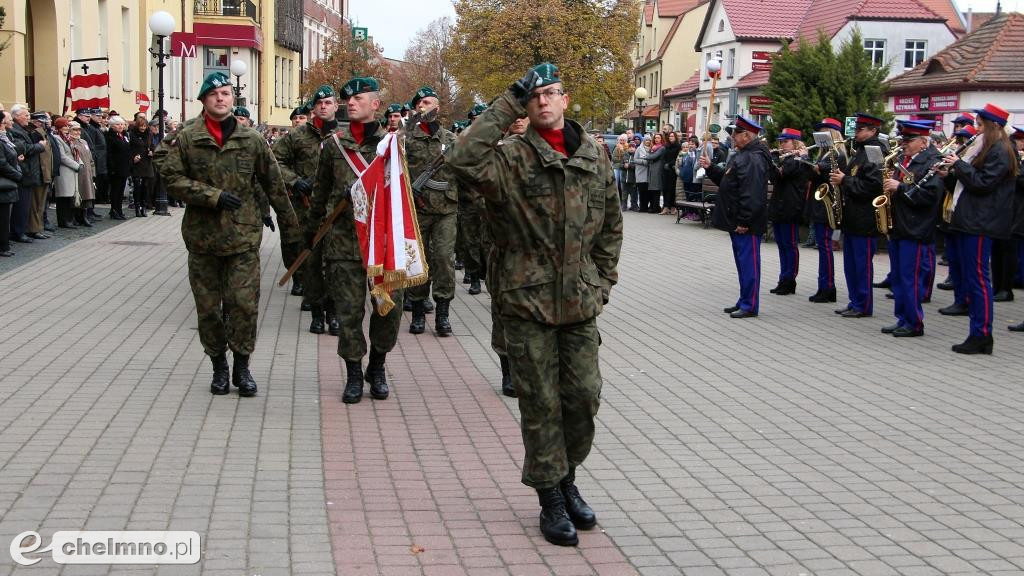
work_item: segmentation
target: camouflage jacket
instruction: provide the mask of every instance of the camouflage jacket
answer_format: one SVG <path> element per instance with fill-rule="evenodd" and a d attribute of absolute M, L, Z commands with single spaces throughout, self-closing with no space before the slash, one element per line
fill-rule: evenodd
<path fill-rule="evenodd" d="M 282 241 L 299 242 L 296 217 L 285 191 L 279 168 L 265 140 L 254 129 L 238 126 L 220 148 L 201 120 L 184 124 L 177 133 L 162 143 L 163 150 L 155 154 L 155 161 L 170 194 L 186 203 L 186 211 L 182 223 L 182 233 L 187 249 L 195 253 L 219 255 L 229 255 L 257 249 L 262 238 L 264 206 L 267 201 L 273 207 L 283 228 L 297 232 Z M 240 197 L 243 205 L 235 212 L 216 208 L 222 190 Z"/>
<path fill-rule="evenodd" d="M 414 181 L 444 150 L 453 145 L 456 139 L 455 134 L 443 128 L 439 128 L 432 137 L 417 126 L 411 126 L 406 131 L 404 142 L 410 182 Z M 423 189 L 423 205 L 417 200 L 417 211 L 426 214 L 451 214 L 457 211 L 458 200 L 457 191 L 453 186 L 446 191 L 442 191 Z M 447 166 L 443 166 L 431 178 L 436 181 L 449 181 L 453 178 Z"/>
<path fill-rule="evenodd" d="M 501 314 L 553 325 L 566 325 L 597 317 L 617 280 L 617 266 L 622 240 L 622 218 L 611 164 L 594 139 L 587 136 L 576 122 L 571 125 L 582 134 L 580 146 L 569 159 L 554 150 L 531 126 L 522 138 L 509 139 L 497 146 L 505 129 L 526 112 L 510 93 L 505 93 L 475 120 L 447 161 L 456 177 L 476 183 L 476 189 L 485 196 L 487 217 L 492 231 L 500 278 L 495 297 Z"/>
<path fill-rule="evenodd" d="M 324 239 L 323 258 L 333 260 L 362 260 L 351 203 L 350 190 L 357 177 L 339 147 L 357 151 L 368 164 L 375 158 L 377 145 L 388 131 L 380 126 L 372 135 L 366 135 L 361 145 L 357 145 L 347 127 L 339 130 L 324 140 L 321 146 L 312 199 L 307 222 L 307 234 L 315 232 L 341 200 L 349 203 L 335 221 Z"/>

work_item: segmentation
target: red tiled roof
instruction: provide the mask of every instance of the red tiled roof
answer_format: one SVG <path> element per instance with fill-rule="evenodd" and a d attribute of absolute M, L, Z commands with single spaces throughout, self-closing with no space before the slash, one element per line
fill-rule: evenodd
<path fill-rule="evenodd" d="M 765 39 L 774 40 L 793 37 L 802 18 L 811 3 L 811 0 L 716 0 L 722 2 L 735 36 L 741 39 Z M 711 9 L 708 12 L 710 18 Z"/>
<path fill-rule="evenodd" d="M 658 104 L 647 106 L 643 109 L 643 117 L 648 118 L 658 118 L 660 114 L 660 108 Z M 622 116 L 625 119 L 634 119 L 638 117 L 637 109 L 634 108 Z"/>
<path fill-rule="evenodd" d="M 828 0 L 814 0 L 799 25 L 796 35 L 812 42 L 816 40 L 820 29 L 827 35 L 831 39 L 850 20 L 930 21 L 938 23 L 947 19 L 925 5 L 924 0 Z"/>
<path fill-rule="evenodd" d="M 697 6 L 708 0 L 658 0 L 657 10 L 660 17 L 666 18 L 679 16 L 688 12 Z"/>
<path fill-rule="evenodd" d="M 654 11 L 654 5 L 651 0 L 647 0 L 647 1 L 644 7 L 644 20 L 646 25 L 648 26 L 652 25 L 653 21 Z"/>
<path fill-rule="evenodd" d="M 699 89 L 700 77 L 700 71 L 696 70 L 692 76 L 685 81 L 672 87 L 665 92 L 664 96 L 667 98 L 676 97 L 691 94 L 695 94 Z"/>
<path fill-rule="evenodd" d="M 770 71 L 762 70 L 756 70 L 747 74 L 740 79 L 735 86 L 737 88 L 754 88 L 763 86 L 768 83 L 770 75 Z"/>
<path fill-rule="evenodd" d="M 863 0 L 856 13 L 854 19 L 875 20 L 897 20 L 901 21 L 910 20 L 916 21 L 925 20 L 942 21 L 946 19 L 941 16 L 918 0 L 901 0 L 897 2 L 890 0 Z"/>
<path fill-rule="evenodd" d="M 953 90 L 1003 89 L 1021 91 L 1024 87 L 1020 81 L 1024 67 L 1021 57 L 1024 52 L 1024 13 L 1008 12 L 994 17 L 985 25 L 968 34 L 909 71 L 891 80 L 887 86 L 887 93 L 892 94 L 942 89 Z"/>
<path fill-rule="evenodd" d="M 967 23 L 971 26 L 971 31 L 976 30 L 986 24 L 991 18 L 995 16 L 994 12 L 974 12 L 970 14 L 970 22 Z M 968 18 L 965 15 L 965 20 Z"/>
<path fill-rule="evenodd" d="M 952 0 L 920 0 L 921 3 L 940 16 L 946 19 L 947 24 L 958 38 L 966 32 L 956 6 Z"/>

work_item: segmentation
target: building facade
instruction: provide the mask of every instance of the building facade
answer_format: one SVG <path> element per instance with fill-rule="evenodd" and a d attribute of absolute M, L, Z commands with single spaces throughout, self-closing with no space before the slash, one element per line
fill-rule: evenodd
<path fill-rule="evenodd" d="M 303 0 L 303 19 L 304 47 L 302 55 L 302 71 L 308 70 L 310 65 L 325 57 L 327 44 L 342 27 L 343 23 L 349 14 L 348 5 L 348 0 Z"/>

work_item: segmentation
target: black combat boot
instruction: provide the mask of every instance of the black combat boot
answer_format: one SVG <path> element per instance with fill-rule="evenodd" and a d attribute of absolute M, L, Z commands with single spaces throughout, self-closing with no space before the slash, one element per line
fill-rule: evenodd
<path fill-rule="evenodd" d="M 302 296 L 304 293 L 304 289 L 303 285 L 299 282 L 293 280 L 292 288 L 290 292 L 292 296 Z"/>
<path fill-rule="evenodd" d="M 500 366 L 501 364 L 502 380 L 502 392 L 504 396 L 515 398 L 517 397 L 517 392 L 511 381 L 509 360 L 507 356 L 499 356 Z"/>
<path fill-rule="evenodd" d="M 312 319 L 309 329 L 310 332 L 316 334 L 321 334 L 325 333 L 324 318 L 324 313 L 322 308 L 318 307 L 311 307 Z"/>
<path fill-rule="evenodd" d="M 973 355 L 976 354 L 986 354 L 991 355 L 993 348 L 993 339 L 991 335 L 988 336 L 969 336 L 962 344 L 952 345 L 952 351 L 963 354 Z"/>
<path fill-rule="evenodd" d="M 434 304 L 431 300 L 427 299 L 423 301 L 424 303 L 424 309 L 425 313 L 429 314 L 434 312 L 435 308 Z"/>
<path fill-rule="evenodd" d="M 407 312 L 411 312 L 413 309 L 412 305 L 412 301 L 408 293 L 409 292 L 405 292 L 403 298 L 403 311 Z"/>
<path fill-rule="evenodd" d="M 471 295 L 477 295 L 481 293 L 481 283 L 480 278 L 478 274 L 473 274 L 471 277 L 470 286 L 467 292 Z"/>
<path fill-rule="evenodd" d="M 234 353 L 234 366 L 232 372 L 232 384 L 239 389 L 239 395 L 243 397 L 249 397 L 254 396 L 257 392 L 257 386 L 249 370 L 249 355 Z"/>
<path fill-rule="evenodd" d="M 353 362 L 345 360 L 347 375 L 346 383 L 342 397 L 342 401 L 347 404 L 353 404 L 361 401 L 363 390 L 363 375 L 360 361 Z"/>
<path fill-rule="evenodd" d="M 780 295 L 785 295 L 794 294 L 796 290 L 796 281 L 793 279 L 786 278 L 788 279 L 781 280 L 777 286 L 769 291 L 773 294 Z"/>
<path fill-rule="evenodd" d="M 220 355 L 211 357 L 213 368 L 213 376 L 210 388 L 212 394 L 217 395 L 223 395 L 229 393 L 229 368 L 226 356 L 223 352 Z"/>
<path fill-rule="evenodd" d="M 575 467 L 570 467 L 568 475 L 561 481 L 559 486 L 565 501 L 566 510 L 572 522 L 576 528 L 586 530 L 592 528 L 596 523 L 596 517 L 594 512 L 590 506 L 582 499 L 578 489 L 574 484 L 575 476 Z"/>
<path fill-rule="evenodd" d="M 470 272 L 465 272 L 463 277 L 462 284 L 470 284 L 473 276 Z"/>
<path fill-rule="evenodd" d="M 328 333 L 333 336 L 338 336 L 340 333 L 340 324 L 334 311 L 332 307 L 326 311 L 326 315 L 327 323 Z"/>
<path fill-rule="evenodd" d="M 450 301 L 444 300 L 446 301 L 438 301 L 436 305 L 435 332 L 438 336 L 451 336 L 453 332 L 449 319 L 449 307 Z"/>
<path fill-rule="evenodd" d="M 834 288 L 829 290 L 821 290 L 816 293 L 808 298 L 809 302 L 821 303 L 836 302 L 836 291 Z"/>
<path fill-rule="evenodd" d="M 370 394 L 373 399 L 380 400 L 388 399 L 389 391 L 386 377 L 385 362 L 386 354 L 376 352 L 371 348 L 369 356 L 369 360 L 364 379 L 370 384 Z"/>
<path fill-rule="evenodd" d="M 550 543 L 561 546 L 578 546 L 578 537 L 576 529 L 566 510 L 566 505 L 564 497 L 559 486 L 549 488 L 537 489 L 540 504 L 542 508 L 540 515 L 540 529 L 545 539 Z"/>
<path fill-rule="evenodd" d="M 421 334 L 425 332 L 425 320 L 424 301 L 412 301 L 412 319 L 409 328 L 409 333 L 414 334 Z"/>

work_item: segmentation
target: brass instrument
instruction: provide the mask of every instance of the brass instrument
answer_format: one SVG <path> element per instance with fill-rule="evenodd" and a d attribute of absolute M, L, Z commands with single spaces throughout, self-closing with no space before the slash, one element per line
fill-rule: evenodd
<path fill-rule="evenodd" d="M 842 197 L 840 191 L 833 186 L 830 181 L 826 182 L 818 186 L 815 192 L 815 199 L 825 203 L 825 207 L 826 217 L 830 228 L 837 229 L 841 226 L 842 221 L 843 207 Z M 830 159 L 830 174 L 837 171 L 839 169 L 837 161 L 839 146 L 846 144 L 844 139 L 838 142 L 833 142 L 833 147 L 824 154 Z"/>
<path fill-rule="evenodd" d="M 872 204 L 875 209 L 875 217 L 876 227 L 881 234 L 887 235 L 892 228 L 893 222 L 891 194 L 884 189 L 884 184 L 887 180 L 891 179 L 894 165 L 898 162 L 897 158 L 902 152 L 902 147 L 896 147 L 889 155 L 884 158 L 883 163 L 882 175 L 883 189 L 882 194 L 873 199 Z"/>

